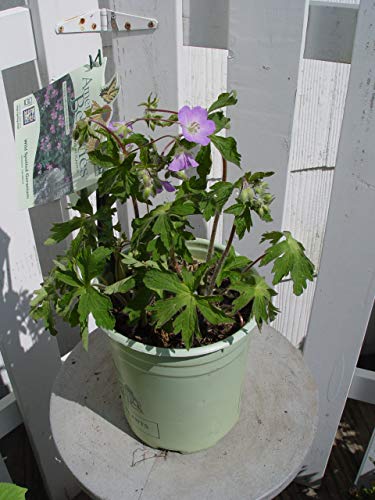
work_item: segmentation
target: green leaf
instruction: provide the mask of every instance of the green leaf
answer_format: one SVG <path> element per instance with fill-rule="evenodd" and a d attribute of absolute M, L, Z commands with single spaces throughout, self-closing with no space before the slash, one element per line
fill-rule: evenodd
<path fill-rule="evenodd" d="M 89 284 L 92 279 L 99 276 L 105 270 L 106 262 L 113 251 L 109 248 L 101 246 L 91 252 L 91 249 L 84 249 L 77 259 L 78 264 L 82 273 L 83 280 L 85 284 Z"/>
<path fill-rule="evenodd" d="M 218 212 L 221 212 L 224 206 L 232 194 L 234 189 L 234 185 L 229 182 L 220 181 L 212 185 L 209 192 L 204 195 L 206 196 L 201 195 L 201 200 L 199 206 L 202 212 L 203 217 L 208 221 L 212 217 Z"/>
<path fill-rule="evenodd" d="M 174 333 L 181 333 L 182 338 L 187 349 L 191 348 L 193 341 L 195 335 L 199 336 L 200 334 L 198 319 L 195 300 L 192 296 L 189 296 L 185 305 L 185 309 L 179 314 L 178 314 L 173 323 Z"/>
<path fill-rule="evenodd" d="M 75 205 L 74 204 L 71 208 L 78 211 L 82 214 L 93 215 L 93 208 L 89 199 L 89 195 L 86 187 L 79 192 L 79 196 L 78 200 Z"/>
<path fill-rule="evenodd" d="M 74 271 L 64 271 L 66 272 L 60 271 L 56 271 L 55 274 L 56 278 L 63 282 L 64 283 L 74 287 L 82 287 L 83 285 L 82 281 L 72 272 Z"/>
<path fill-rule="evenodd" d="M 254 273 L 250 278 L 246 276 L 246 281 L 236 282 L 230 285 L 230 289 L 238 292 L 239 296 L 233 301 L 234 312 L 238 311 L 245 307 L 248 303 L 252 301 L 251 317 L 254 317 L 260 329 L 264 322 L 268 323 L 274 319 L 278 311 L 272 303 L 272 297 L 276 295 L 276 293 L 266 282 L 264 278 Z"/>
<path fill-rule="evenodd" d="M 43 287 L 40 288 L 35 291 L 34 290 L 34 295 L 30 302 L 30 306 L 33 308 L 37 307 L 40 304 L 47 298 L 48 294 L 45 288 Z"/>
<path fill-rule="evenodd" d="M 101 294 L 95 289 L 89 285 L 83 292 L 79 299 L 78 310 L 81 319 L 80 322 L 84 323 L 90 313 L 94 316 L 97 326 L 111 330 L 115 324 L 115 320 L 110 311 L 112 310 L 112 303 L 109 297 Z"/>
<path fill-rule="evenodd" d="M 164 324 L 171 320 L 179 310 L 186 306 L 187 299 L 188 295 L 181 295 L 175 297 L 159 300 L 152 305 L 147 308 L 147 310 L 154 314 L 157 320 L 156 325 L 157 328 L 161 328 Z"/>
<path fill-rule="evenodd" d="M 28 490 L 25 488 L 13 484 L 1 482 L 0 485 L 0 500 L 25 500 L 25 495 Z"/>
<path fill-rule="evenodd" d="M 134 297 L 128 302 L 123 312 L 128 315 L 130 324 L 137 324 L 141 318 L 145 316 L 145 310 L 150 301 L 150 300 L 153 295 L 153 293 L 141 284 L 137 285 L 136 292 Z"/>
<path fill-rule="evenodd" d="M 213 120 L 216 126 L 215 132 L 213 133 L 217 134 L 223 129 L 229 128 L 230 119 L 224 115 L 223 111 L 218 111 L 220 112 L 213 113 L 208 116 L 209 119 Z"/>
<path fill-rule="evenodd" d="M 218 308 L 211 304 L 209 300 L 205 297 L 199 297 L 195 297 L 197 306 L 200 311 L 203 315 L 211 324 L 216 325 L 226 323 L 232 323 L 235 321 L 229 317 L 223 312 Z"/>
<path fill-rule="evenodd" d="M 211 149 L 211 145 L 209 144 L 206 146 L 201 147 L 199 151 L 196 156 L 196 160 L 198 164 L 197 170 L 198 176 L 199 174 L 200 181 L 205 187 L 207 182 L 207 177 L 211 170 L 212 164 Z"/>
<path fill-rule="evenodd" d="M 135 287 L 136 283 L 134 278 L 131 276 L 129 276 L 112 284 L 112 285 L 106 287 L 104 291 L 105 294 L 109 295 L 117 293 L 126 293 Z"/>
<path fill-rule="evenodd" d="M 233 214 L 235 217 L 233 222 L 235 226 L 236 232 L 240 240 L 242 239 L 246 231 L 250 231 L 253 224 L 252 223 L 251 211 L 249 205 L 237 198 L 237 202 L 225 210 L 225 213 Z"/>
<path fill-rule="evenodd" d="M 190 293 L 189 288 L 183 283 L 180 280 L 176 275 L 168 271 L 152 270 L 148 270 L 143 280 L 145 285 L 150 289 L 156 291 L 166 291 L 178 294 L 179 293 Z"/>
<path fill-rule="evenodd" d="M 224 93 L 220 94 L 215 102 L 209 107 L 208 111 L 209 113 L 217 109 L 229 106 L 235 105 L 237 102 L 237 95 L 236 91 L 230 91 L 232 92 Z"/>
<path fill-rule="evenodd" d="M 231 278 L 231 282 L 250 262 L 250 259 L 244 256 L 237 256 L 232 246 L 226 259 L 225 260 L 216 280 L 216 285 L 221 286 L 222 281 L 226 278 Z"/>
<path fill-rule="evenodd" d="M 186 269 L 187 268 L 182 268 L 181 271 L 181 273 L 183 281 L 192 293 L 193 292 L 195 291 L 194 286 L 195 283 L 194 274 Z"/>
<path fill-rule="evenodd" d="M 313 281 L 314 273 L 314 265 L 305 254 L 305 250 L 302 244 L 293 238 L 288 230 L 283 232 L 275 232 L 265 233 L 262 238 L 261 242 L 270 241 L 272 246 L 267 249 L 265 253 L 265 257 L 260 261 L 260 266 L 266 265 L 272 261 L 274 261 L 272 272 L 274 275 L 273 284 L 277 284 L 285 277 L 289 275 L 293 282 L 293 291 L 295 295 L 300 295 L 307 286 L 307 280 Z"/>
<path fill-rule="evenodd" d="M 172 204 L 169 212 L 171 215 L 174 214 L 179 216 L 183 216 L 192 215 L 197 213 L 197 207 L 195 203 L 194 205 L 194 202 L 190 200 L 188 196 L 183 196 L 185 197 L 177 198 Z"/>
<path fill-rule="evenodd" d="M 240 167 L 241 155 L 238 153 L 236 140 L 232 137 L 223 137 L 215 135 L 210 136 L 212 142 L 226 160 Z"/>
<path fill-rule="evenodd" d="M 143 146 L 149 143 L 149 140 L 143 135 L 139 133 L 134 133 L 130 135 L 127 138 L 122 141 L 125 145 L 131 144 L 135 144 L 138 146 Z"/>
<path fill-rule="evenodd" d="M 51 236 L 45 241 L 45 245 L 52 245 L 61 241 L 65 239 L 69 234 L 75 230 L 79 229 L 84 223 L 85 219 L 80 217 L 75 217 L 63 223 L 57 223 L 52 226 L 51 231 Z"/>
<path fill-rule="evenodd" d="M 108 167 L 112 168 L 116 165 L 116 161 L 112 157 L 107 155 L 103 153 L 98 149 L 95 150 L 87 153 L 92 164 L 100 166 L 109 168 Z"/>
<path fill-rule="evenodd" d="M 153 225 L 152 230 L 155 235 L 159 235 L 166 249 L 168 249 L 174 246 L 173 236 L 174 228 L 171 222 L 169 214 L 160 214 L 156 219 Z"/>

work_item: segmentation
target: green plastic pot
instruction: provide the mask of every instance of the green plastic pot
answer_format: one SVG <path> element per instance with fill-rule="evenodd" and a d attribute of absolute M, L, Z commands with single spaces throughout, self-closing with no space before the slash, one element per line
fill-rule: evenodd
<path fill-rule="evenodd" d="M 152 447 L 188 453 L 195 452 L 211 447 L 227 434 L 239 418 L 242 387 L 245 373 L 250 334 L 256 323 L 252 320 L 233 335 L 217 343 L 188 350 L 152 347 L 132 340 L 114 331 L 105 331 L 108 337 L 121 388 L 123 406 L 126 417 L 132 430 L 143 442 Z M 189 248 L 196 259 L 204 259 L 207 253 L 208 244 L 207 240 L 197 240 L 190 242 Z M 222 250 L 222 246 L 218 245 L 217 249 Z"/>

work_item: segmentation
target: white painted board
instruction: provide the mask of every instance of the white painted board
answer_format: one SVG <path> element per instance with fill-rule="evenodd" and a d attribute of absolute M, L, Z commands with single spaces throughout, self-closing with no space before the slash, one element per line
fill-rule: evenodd
<path fill-rule="evenodd" d="M 371 0 L 362 0 L 360 5 L 349 85 L 330 206 L 319 274 L 304 351 L 305 358 L 318 384 L 320 396 L 319 423 L 317 436 L 307 457 L 303 474 L 313 480 L 319 480 L 324 472 L 341 415 L 344 407 L 370 315 L 375 294 L 375 273 L 374 269 L 375 239 L 372 229 L 375 204 L 375 171 L 374 167 L 375 147 L 374 76 L 375 54 L 372 41 L 375 37 L 375 3 Z"/>
<path fill-rule="evenodd" d="M 322 245 L 325 229 L 339 141 L 350 69 L 350 65 L 323 61 L 302 59 L 300 66 L 291 144 L 282 227 L 289 230 L 298 237 L 306 248 L 307 253 L 317 267 L 318 273 Z M 283 304 L 282 311 L 274 325 L 290 340 L 297 345 L 301 344 L 307 333 L 307 326 L 311 311 L 312 295 L 306 292 L 299 299 L 288 295 L 287 287 L 282 284 L 277 287 L 280 297 L 276 299 L 278 304 Z M 359 0 L 350 0 L 346 2 L 354 6 Z M 346 1 L 340 0 L 340 5 Z"/>
<path fill-rule="evenodd" d="M 58 35 L 55 31 L 55 26 L 58 21 L 76 16 L 99 7 L 97 0 L 66 0 L 62 1 L 56 0 L 29 0 L 28 4 L 31 12 L 38 59 L 38 66 L 42 86 L 47 85 L 50 81 L 83 64 L 88 64 L 90 54 L 95 57 L 99 48 L 101 48 L 101 39 L 100 34 L 93 33 L 87 34 L 72 34 Z M 50 203 L 46 206 L 36 206 L 29 211 L 36 244 L 43 275 L 47 274 L 52 265 L 52 260 L 59 254 L 63 253 L 70 238 L 58 245 L 50 247 L 45 246 L 44 242 L 49 235 L 50 228 L 53 223 L 60 222 L 69 219 L 72 215 L 67 208 L 67 198 Z M 70 351 L 80 339 L 78 329 L 73 329 L 59 320 L 58 326 L 59 330 L 58 343 L 62 355 Z"/>
<path fill-rule="evenodd" d="M 261 2 L 254 0 L 232 0 L 229 5 L 229 38 L 228 89 L 238 90 L 239 105 L 229 111 L 229 115 L 232 119 L 231 134 L 238 139 L 238 147 L 242 157 L 242 164 L 245 169 L 258 170 L 273 170 L 276 175 L 269 180 L 271 191 L 277 197 L 272 206 L 273 224 L 265 224 L 256 219 L 252 233 L 234 244 L 240 253 L 256 259 L 262 251 L 258 246 L 260 235 L 265 231 L 281 228 L 285 193 L 293 116 L 305 12 L 306 2 L 299 0 L 266 0 Z M 232 223 L 232 216 L 226 216 L 224 220 L 224 240 L 229 234 Z M 241 170 L 230 164 L 229 173 L 230 179 L 235 179 L 241 175 Z"/>
<path fill-rule="evenodd" d="M 0 185 L 0 256 L 1 260 L 0 293 L 0 314 L 2 321 L 0 344 L 4 361 L 29 437 L 47 489 L 52 499 L 61 500 L 65 498 L 64 490 L 74 492 L 76 488 L 70 474 L 61 462 L 56 461 L 57 452 L 53 442 L 50 438 L 49 423 L 49 400 L 52 383 L 60 367 L 60 355 L 56 341 L 40 325 L 33 322 L 29 317 L 29 302 L 33 290 L 38 287 L 42 278 L 28 212 L 18 210 L 16 203 L 15 158 L 14 142 L 2 78 L 0 78 L 0 109 L 1 119 L 0 148 L 7 161 L 2 163 L 1 168 L 2 181 Z"/>

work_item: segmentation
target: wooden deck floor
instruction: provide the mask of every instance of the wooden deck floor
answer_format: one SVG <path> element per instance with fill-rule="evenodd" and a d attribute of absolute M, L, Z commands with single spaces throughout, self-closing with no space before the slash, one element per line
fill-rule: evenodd
<path fill-rule="evenodd" d="M 375 405 L 363 403 L 352 400 L 348 400 L 337 434 L 335 445 L 332 451 L 325 477 L 319 490 L 313 490 L 293 483 L 282 493 L 278 496 L 276 500 L 301 500 L 305 499 L 322 500 L 344 500 L 352 498 L 349 493 L 358 470 L 375 424 Z M 27 500 L 48 500 L 28 441 L 24 427 L 21 426 L 0 441 L 0 449 L 14 482 L 28 488 Z M 88 500 L 89 498 L 83 493 L 75 500 Z"/>
<path fill-rule="evenodd" d="M 324 479 L 319 490 L 313 490 L 293 483 L 281 494 L 277 498 L 277 500 L 297 500 L 301 499 L 328 500 L 342 500 L 354 498 L 349 493 L 361 463 L 375 425 L 375 405 L 364 403 L 348 399 L 335 440 Z"/>

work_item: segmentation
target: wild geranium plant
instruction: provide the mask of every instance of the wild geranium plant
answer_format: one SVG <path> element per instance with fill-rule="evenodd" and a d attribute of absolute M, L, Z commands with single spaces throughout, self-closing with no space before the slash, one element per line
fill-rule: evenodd
<path fill-rule="evenodd" d="M 84 346 L 88 347 L 88 316 L 92 314 L 98 326 L 107 329 L 115 329 L 128 337 L 150 345 L 188 348 L 215 342 L 235 332 L 251 318 L 255 318 L 259 327 L 275 318 L 278 311 L 272 302 L 276 293 L 255 268 L 272 264 L 273 286 L 289 276 L 293 282 L 294 294 L 302 294 L 308 280 L 313 280 L 314 266 L 306 256 L 302 245 L 287 231 L 265 233 L 260 241 L 266 242 L 266 251 L 253 259 L 237 255 L 233 246 L 235 234 L 241 240 L 251 229 L 255 218 L 271 222 L 270 205 L 273 199 L 265 180 L 273 172 L 248 172 L 240 169 L 241 158 L 234 137 L 218 135 L 221 130 L 229 128 L 230 120 L 222 110 L 237 103 L 236 92 L 222 93 L 208 109 L 184 106 L 178 111 L 158 109 L 158 99 L 150 97 L 141 105 L 145 108 L 143 116 L 128 122 L 107 123 L 111 111 L 109 106 L 100 107 L 95 103 L 86 113 L 86 118 L 77 123 L 73 138 L 82 147 L 86 147 L 91 161 L 104 170 L 97 184 L 97 205 L 93 207 L 87 190 L 81 191 L 77 202 L 72 207 L 78 214 L 70 220 L 54 225 L 47 244 L 57 243 L 72 234 L 71 243 L 65 255 L 58 257 L 53 268 L 32 301 L 32 314 L 35 319 L 42 318 L 51 333 L 56 334 L 54 319 L 57 313 L 73 326 L 79 325 Z M 191 218 L 198 214 L 206 221 L 213 221 L 205 259 L 196 260 L 191 251 L 191 243 L 195 238 Z M 132 201 L 134 215 L 131 234 L 126 234 L 119 222 L 114 222 L 117 204 Z M 224 246 L 219 250 L 215 242 L 218 223 L 224 212 L 232 217 L 232 227 Z M 216 148 L 222 156 L 222 179 L 209 182 L 212 167 L 211 148 Z M 145 123 L 151 133 L 163 128 L 169 132 L 150 137 L 136 131 L 139 122 Z M 227 180 L 228 168 L 238 169 L 238 179 L 232 183 Z M 164 190 L 169 193 L 170 201 L 158 200 L 157 194 Z"/>

